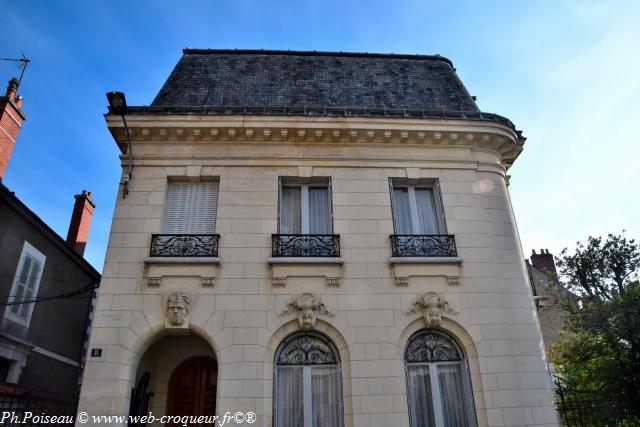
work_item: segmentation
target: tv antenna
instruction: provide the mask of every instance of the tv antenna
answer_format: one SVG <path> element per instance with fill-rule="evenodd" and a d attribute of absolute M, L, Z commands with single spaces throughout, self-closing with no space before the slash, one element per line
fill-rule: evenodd
<path fill-rule="evenodd" d="M 18 88 L 20 84 L 27 67 L 27 66 L 30 61 L 22 52 L 22 57 L 20 58 L 0 58 L 0 60 L 16 62 L 20 63 L 19 65 L 20 71 L 21 69 L 20 76 L 18 82 Z"/>

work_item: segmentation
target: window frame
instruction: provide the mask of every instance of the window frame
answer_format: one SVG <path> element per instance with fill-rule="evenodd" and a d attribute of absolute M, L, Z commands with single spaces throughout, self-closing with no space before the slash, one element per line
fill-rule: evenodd
<path fill-rule="evenodd" d="M 409 380 L 409 374 L 410 366 L 422 367 L 426 366 L 429 370 L 429 382 L 431 390 L 432 402 L 435 427 L 444 427 L 443 402 L 440 387 L 440 380 L 438 374 L 438 367 L 447 365 L 460 367 L 462 390 L 464 397 L 464 410 L 466 414 L 468 425 L 473 427 L 477 426 L 476 412 L 468 360 L 462 348 L 452 336 L 440 330 L 424 328 L 417 331 L 411 335 L 407 342 L 403 356 L 405 375 L 405 380 L 407 391 L 407 400 L 409 415 L 409 427 L 417 427 L 412 424 L 413 420 L 412 412 L 415 410 L 412 403 L 415 392 L 412 392 L 411 386 Z M 407 355 L 410 344 L 420 335 L 436 334 L 445 337 L 456 349 L 461 357 L 460 360 L 452 360 L 425 362 L 409 362 Z"/>
<path fill-rule="evenodd" d="M 336 392 L 339 399 L 338 404 L 338 427 L 344 427 L 344 400 L 342 382 L 342 365 L 339 352 L 331 339 L 323 334 L 316 331 L 297 331 L 290 334 L 281 341 L 275 352 L 273 366 L 273 372 L 274 376 L 273 381 L 272 401 L 273 415 L 273 427 L 277 426 L 278 420 L 278 403 L 276 400 L 278 395 L 279 379 L 278 373 L 279 369 L 290 369 L 298 367 L 302 367 L 303 387 L 303 394 L 302 398 L 303 402 L 303 427 L 313 427 L 312 374 L 312 368 L 336 368 L 337 376 Z M 288 343 L 304 336 L 313 336 L 325 343 L 329 347 L 337 363 L 329 364 L 279 364 L 278 360 L 281 353 L 284 350 Z"/>
<path fill-rule="evenodd" d="M 331 235 L 334 233 L 332 184 L 331 177 L 317 177 L 309 178 L 287 177 L 279 177 L 278 188 L 277 234 L 282 234 L 282 212 L 283 190 L 286 187 L 292 187 L 301 188 L 300 199 L 300 231 L 299 235 L 310 235 L 309 230 L 310 223 L 309 200 L 309 187 L 326 187 L 328 192 L 329 216 L 328 220 L 329 232 L 325 234 Z"/>
<path fill-rule="evenodd" d="M 215 234 L 216 225 L 218 217 L 218 209 L 220 193 L 220 180 L 212 177 L 212 179 L 202 179 L 194 181 L 183 179 L 176 179 L 168 178 L 165 193 L 164 211 L 160 228 L 160 233 L 169 235 L 173 234 L 178 235 L 209 234 Z M 169 199 L 170 185 L 178 183 L 185 184 L 210 183 L 215 185 L 215 206 L 213 206 L 213 226 L 211 230 L 205 233 L 195 233 L 191 232 L 185 233 L 169 233 L 166 229 L 169 217 Z"/>
<path fill-rule="evenodd" d="M 392 215 L 394 230 L 394 234 L 399 235 L 394 193 L 394 189 L 399 188 L 407 188 L 411 218 L 411 227 L 414 232 L 408 235 L 428 235 L 424 234 L 416 233 L 415 230 L 419 229 L 418 211 L 415 190 L 418 188 L 427 188 L 432 191 L 434 208 L 435 221 L 437 229 L 435 235 L 448 235 L 444 213 L 444 207 L 438 179 L 418 179 L 396 178 L 389 178 L 389 192 L 391 203 Z"/>
<path fill-rule="evenodd" d="M 40 267 L 33 290 L 33 298 L 35 298 L 38 294 L 46 262 L 46 256 L 27 241 L 25 240 L 21 253 L 13 280 L 10 293 L 7 302 L 11 302 L 15 301 L 15 296 L 19 280 L 19 277 L 24 266 L 25 261 L 28 255 L 40 262 Z M 12 308 L 15 305 L 6 305 L 3 317 L 28 328 L 32 317 L 35 306 L 35 302 L 31 302 L 29 305 L 27 316 L 23 317 L 13 313 Z M 20 306 L 25 305 L 22 302 Z"/>

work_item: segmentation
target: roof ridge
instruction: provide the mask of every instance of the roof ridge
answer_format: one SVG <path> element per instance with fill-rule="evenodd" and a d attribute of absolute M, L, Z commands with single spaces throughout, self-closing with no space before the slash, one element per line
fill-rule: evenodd
<path fill-rule="evenodd" d="M 438 54 L 433 55 L 411 54 L 381 53 L 358 52 L 328 51 L 314 51 L 282 50 L 256 49 L 221 49 L 199 48 L 187 48 L 183 48 L 183 54 L 187 55 L 192 54 L 204 55 L 209 54 L 251 54 L 302 56 L 331 56 L 354 57 L 382 58 L 395 59 L 426 60 L 442 61 L 453 67 L 453 62 L 449 59 Z"/>

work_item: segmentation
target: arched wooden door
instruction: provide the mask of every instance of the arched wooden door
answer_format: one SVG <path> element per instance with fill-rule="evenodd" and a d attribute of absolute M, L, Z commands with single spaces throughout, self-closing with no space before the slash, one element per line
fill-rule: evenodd
<path fill-rule="evenodd" d="M 217 375 L 217 363 L 215 359 L 208 357 L 193 357 L 180 364 L 174 371 L 171 376 L 169 383 L 167 407 L 167 415 L 215 415 L 215 410 Z"/>

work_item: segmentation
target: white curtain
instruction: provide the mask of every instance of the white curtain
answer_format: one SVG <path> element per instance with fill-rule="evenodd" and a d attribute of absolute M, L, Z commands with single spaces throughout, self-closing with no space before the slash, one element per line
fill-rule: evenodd
<path fill-rule="evenodd" d="M 395 219 L 396 234 L 414 234 L 412 231 L 412 223 L 410 209 L 408 190 L 406 187 L 393 188 L 393 204 Z"/>
<path fill-rule="evenodd" d="M 466 404 L 463 387 L 461 365 L 457 363 L 455 364 L 439 364 L 437 367 L 440 393 L 441 397 L 444 423 L 445 427 L 468 427 L 468 423 L 466 409 Z"/>
<path fill-rule="evenodd" d="M 301 234 L 301 187 L 283 187 L 281 196 L 280 227 L 280 234 Z"/>
<path fill-rule="evenodd" d="M 310 367 L 312 379 L 311 383 L 312 393 L 312 417 L 313 427 L 339 427 L 339 414 L 338 373 L 336 367 Z"/>
<path fill-rule="evenodd" d="M 299 366 L 293 366 L 291 367 L 278 367 L 276 380 L 277 384 L 276 417 L 276 427 L 300 427 L 304 426 L 303 373 L 303 367 Z"/>
<path fill-rule="evenodd" d="M 331 214 L 330 209 L 328 187 L 309 187 L 309 234 L 331 234 L 330 218 Z"/>
<path fill-rule="evenodd" d="M 420 229 L 416 234 L 436 234 L 438 233 L 433 192 L 431 188 L 416 188 L 415 190 L 416 204 Z"/>
<path fill-rule="evenodd" d="M 435 427 L 435 419 L 433 407 L 433 400 L 430 379 L 429 366 L 425 365 L 408 365 L 407 372 L 409 387 L 409 396 L 411 403 L 410 416 L 411 414 L 411 427 Z"/>

